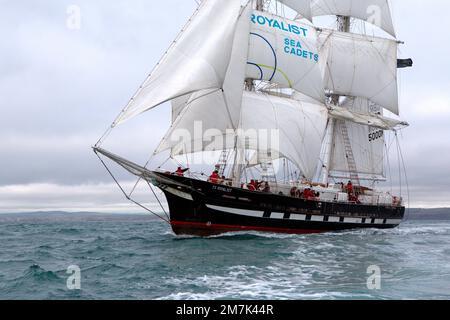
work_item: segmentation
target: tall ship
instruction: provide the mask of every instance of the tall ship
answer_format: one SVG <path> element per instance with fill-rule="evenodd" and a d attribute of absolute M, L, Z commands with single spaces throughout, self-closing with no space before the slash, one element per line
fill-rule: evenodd
<path fill-rule="evenodd" d="M 95 152 L 126 198 L 167 222 L 177 235 L 211 236 L 228 232 L 253 231 L 300 234 L 364 228 L 390 229 L 400 225 L 405 215 L 405 202 L 402 195 L 384 191 L 380 184 L 386 181 L 390 150 L 398 142 L 397 133 L 409 124 L 400 119 L 398 80 L 398 69 L 412 66 L 412 59 L 398 59 L 399 42 L 393 23 L 390 4 L 387 0 L 226 0 L 202 0 L 193 15 L 154 69 L 105 134 L 94 147 Z M 117 127 L 157 108 L 171 107 L 172 117 L 168 131 L 146 164 L 138 164 L 104 147 L 105 142 Z M 113 162 L 149 186 L 149 196 L 160 204 L 167 202 L 155 213 L 133 197 L 133 191 L 127 192 L 111 169 Z M 157 164 L 155 158 L 165 159 Z"/>

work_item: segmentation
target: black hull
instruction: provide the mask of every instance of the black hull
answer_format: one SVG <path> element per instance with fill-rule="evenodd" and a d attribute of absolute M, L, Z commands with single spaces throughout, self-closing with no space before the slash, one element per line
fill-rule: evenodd
<path fill-rule="evenodd" d="M 378 206 L 344 203 L 305 200 L 291 197 L 232 188 L 168 174 L 154 173 L 150 181 L 157 186 L 165 193 L 169 206 L 172 229 L 178 235 L 212 236 L 228 232 L 245 231 L 256 231 L 295 234 L 303 234 L 366 228 L 388 229 L 397 227 L 403 219 L 405 212 L 405 207 L 383 206 Z"/>

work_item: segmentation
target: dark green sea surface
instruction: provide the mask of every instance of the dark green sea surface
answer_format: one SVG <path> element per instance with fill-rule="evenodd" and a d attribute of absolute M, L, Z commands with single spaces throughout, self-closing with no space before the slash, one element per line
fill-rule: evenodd
<path fill-rule="evenodd" d="M 392 231 L 364 230 L 316 235 L 283 235 L 256 233 L 232 234 L 205 239 L 174 236 L 168 226 L 149 217 L 136 215 L 70 215 L 41 213 L 32 215 L 0 215 L 0 299 L 450 299 L 450 221 L 411 221 Z M 77 265 L 81 270 L 81 290 L 68 290 L 67 285 L 67 267 Z M 367 286 L 371 266 L 378 266 L 381 271 L 381 290 L 370 290 Z"/>

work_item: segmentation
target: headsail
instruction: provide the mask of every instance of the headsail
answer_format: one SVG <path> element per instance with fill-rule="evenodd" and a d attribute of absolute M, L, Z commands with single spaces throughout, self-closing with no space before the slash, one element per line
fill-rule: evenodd
<path fill-rule="evenodd" d="M 154 71 L 142 86 L 140 90 L 116 123 L 120 123 L 175 98 L 204 89 L 221 88 L 223 84 L 230 60 L 237 21 L 241 10 L 241 0 L 204 0 L 200 5 L 197 13 L 186 29 L 176 41 Z"/>
<path fill-rule="evenodd" d="M 360 19 L 379 27 L 394 37 L 396 36 L 389 4 L 388 0 L 316 0 L 311 2 L 312 16 L 332 15 L 352 17 Z"/>
<path fill-rule="evenodd" d="M 222 150 L 223 141 L 233 140 L 235 130 L 239 125 L 247 59 L 248 49 L 248 41 L 250 30 L 250 17 L 252 10 L 251 4 L 246 5 L 237 23 L 230 60 L 222 89 L 207 89 L 196 92 L 187 97 L 172 102 L 173 114 L 177 115 L 172 120 L 173 125 L 154 153 L 159 153 L 170 148 L 173 155 L 206 151 Z M 176 133 L 190 135 L 191 140 L 181 144 L 177 141 L 171 141 Z M 225 134 L 228 128 L 233 131 L 229 140 L 224 135 L 216 146 L 213 140 L 219 135 Z M 211 140 L 210 143 L 204 143 L 205 138 Z M 196 136 L 196 130 L 200 132 L 200 136 Z M 228 147 L 233 149 L 234 145 Z"/>

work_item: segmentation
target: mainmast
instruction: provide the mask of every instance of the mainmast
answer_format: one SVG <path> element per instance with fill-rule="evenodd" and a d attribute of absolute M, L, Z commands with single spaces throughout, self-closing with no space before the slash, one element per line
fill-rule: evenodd
<path fill-rule="evenodd" d="M 330 169 L 333 151 L 334 137 L 334 133 L 336 125 L 336 121 L 334 118 L 330 118 L 328 123 L 326 135 L 325 139 L 326 143 L 326 147 L 323 166 L 322 177 L 321 182 L 324 184 L 328 184 L 329 182 Z M 351 17 L 347 16 L 337 16 L 337 30 L 341 32 L 350 32 Z M 331 103 L 336 106 L 339 106 L 340 95 L 334 94 L 331 97 Z"/>

